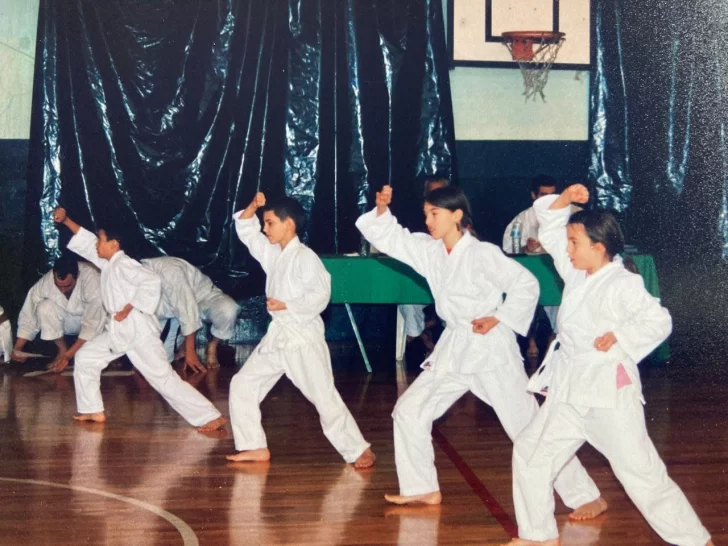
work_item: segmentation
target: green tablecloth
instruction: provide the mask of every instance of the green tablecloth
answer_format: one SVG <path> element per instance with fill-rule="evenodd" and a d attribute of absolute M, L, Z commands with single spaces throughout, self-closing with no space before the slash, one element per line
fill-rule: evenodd
<path fill-rule="evenodd" d="M 426 280 L 406 265 L 388 256 L 322 256 L 322 261 L 332 277 L 332 288 L 331 303 L 388 304 L 427 304 L 433 301 Z M 543 254 L 514 256 L 516 260 L 532 272 L 537 278 L 540 284 L 540 304 L 545 305 L 560 305 L 563 284 L 554 267 L 550 256 Z M 638 254 L 632 256 L 644 280 L 647 289 L 654 297 L 661 297 L 655 265 L 652 255 Z M 655 356 L 660 361 L 669 359 L 669 349 L 665 343 L 657 349 Z"/>

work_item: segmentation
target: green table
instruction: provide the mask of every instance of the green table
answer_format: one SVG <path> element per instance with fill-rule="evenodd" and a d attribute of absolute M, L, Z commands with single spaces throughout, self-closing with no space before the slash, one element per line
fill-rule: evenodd
<path fill-rule="evenodd" d="M 322 256 L 322 261 L 332 277 L 332 288 L 331 303 L 346 304 L 358 339 L 358 332 L 349 308 L 350 303 L 367 304 L 428 304 L 434 302 L 425 279 L 408 266 L 388 256 L 338 256 Z M 545 305 L 560 305 L 563 283 L 555 270 L 551 256 L 544 254 L 539 255 L 520 255 L 513 257 L 535 275 L 540 285 L 540 304 Z M 644 280 L 647 290 L 655 297 L 660 297 L 660 292 L 655 264 L 651 255 L 643 254 L 630 255 L 634 260 Z M 660 362 L 669 358 L 669 349 L 666 342 L 655 351 L 655 356 Z"/>

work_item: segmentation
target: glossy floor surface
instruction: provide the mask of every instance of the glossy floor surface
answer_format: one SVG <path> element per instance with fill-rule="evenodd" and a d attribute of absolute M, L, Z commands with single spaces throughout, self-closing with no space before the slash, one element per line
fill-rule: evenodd
<path fill-rule="evenodd" d="M 405 377 L 392 366 L 369 376 L 348 361 L 358 358 L 354 350 L 333 355 L 338 388 L 379 458 L 375 469 L 357 472 L 343 463 L 320 431 L 315 410 L 286 379 L 281 380 L 261 406 L 272 458 L 269 464 L 228 464 L 223 456 L 234 451 L 230 432 L 205 437 L 186 424 L 136 373 L 120 371 L 104 376 L 101 383 L 109 420 L 105 425 L 75 423 L 71 419 L 75 405 L 71 374 L 26 377 L 19 367 L 0 369 L 0 544 L 247 545 L 303 544 L 316 545 L 355 544 L 390 545 L 501 544 L 516 530 L 511 497 L 510 444 L 490 408 L 467 394 L 439 421 L 433 434 L 443 499 L 442 507 L 400 508 L 385 504 L 382 494 L 397 491 L 390 414 Z M 728 429 L 725 416 L 728 387 L 725 374 L 719 366 L 698 368 L 676 360 L 665 368 L 652 368 L 644 377 L 649 431 L 673 478 L 682 487 L 717 544 L 728 544 Z M 579 455 L 611 506 L 607 514 L 588 524 L 568 524 L 564 506 L 557 502 L 563 546 L 662 544 L 623 492 L 604 459 L 588 446 Z M 235 367 L 231 362 L 219 372 L 188 378 L 227 415 L 228 386 Z"/>

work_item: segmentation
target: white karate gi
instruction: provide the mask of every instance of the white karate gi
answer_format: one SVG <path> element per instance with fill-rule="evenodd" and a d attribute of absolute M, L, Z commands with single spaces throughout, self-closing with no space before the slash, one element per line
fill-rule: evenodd
<path fill-rule="evenodd" d="M 666 339 L 671 330 L 671 316 L 646 290 L 641 276 L 626 271 L 619 258 L 589 276 L 571 265 L 566 249 L 568 244 L 566 230 L 570 209 L 549 210 L 557 195 L 538 199 L 535 205 L 540 223 L 539 241 L 553 257 L 555 266 L 566 283 L 558 319 L 559 333 L 542 365 L 530 380 L 529 389 L 536 393 L 548 388 L 548 399 L 533 421 L 516 440 L 514 451 L 514 502 L 521 538 L 541 541 L 557 538 L 558 530 L 553 514 L 554 504 L 551 488 L 556 473 L 576 452 L 584 442 L 589 442 L 606 457 L 627 493 L 650 524 L 665 541 L 680 546 L 703 546 L 710 538 L 683 493 L 667 475 L 665 467 L 647 433 L 645 424 L 640 381 L 637 364 Z M 607 353 L 594 348 L 595 339 L 611 331 L 618 341 Z M 617 388 L 617 374 L 621 363 L 633 384 Z"/>
<path fill-rule="evenodd" d="M 347 463 L 354 462 L 370 445 L 364 439 L 354 419 L 335 388 L 328 347 L 324 337 L 324 325 L 320 315 L 328 304 L 330 297 L 330 276 L 318 256 L 295 237 L 282 249 L 280 245 L 270 243 L 260 230 L 260 224 L 256 216 L 245 220 L 239 219 L 241 211 L 234 214 L 235 227 L 240 240 L 247 246 L 252 256 L 259 261 L 266 275 L 266 296 L 286 303 L 287 310 L 270 312 L 272 319 L 266 334 L 238 373 L 233 377 L 230 387 L 230 414 L 236 449 L 242 451 L 265 448 L 268 444 L 262 427 L 259 404 L 284 373 L 302 393 L 317 409 L 324 434 Z"/>
<path fill-rule="evenodd" d="M 414 338 L 420 336 L 425 329 L 425 315 L 424 310 L 426 306 L 418 304 L 405 304 L 401 305 L 398 305 L 398 311 L 402 316 L 404 323 L 404 335 Z"/>
<path fill-rule="evenodd" d="M 382 251 L 412 267 L 427 280 L 435 301 L 437 314 L 446 321 L 446 327 L 432 353 L 423 365 L 424 370 L 401 397 L 394 410 L 395 459 L 401 494 L 408 496 L 439 491 L 431 435 L 432 423 L 468 390 L 493 407 L 509 437 L 513 440 L 537 413 L 538 405 L 534 397 L 527 392 L 527 378 L 514 332 L 526 334 L 538 299 L 538 283 L 534 276 L 518 263 L 504 255 L 497 246 L 474 239 L 467 230 L 448 256 L 444 243 L 425 234 L 413 234 L 401 227 L 389 211 L 378 217 L 376 209 L 361 216 L 356 224 L 365 237 Z M 573 459 L 557 479 L 556 488 L 567 506 L 576 507 L 600 497 L 598 490 L 577 459 Z M 473 333 L 471 320 L 488 316 L 497 317 L 501 322 L 485 335 Z"/>
<path fill-rule="evenodd" d="M 10 321 L 9 319 L 0 324 L 0 362 L 10 362 L 13 350 L 12 330 Z M 4 314 L 4 309 L 0 305 L 0 316 Z"/>
<path fill-rule="evenodd" d="M 69 299 L 55 286 L 53 269 L 48 272 L 29 290 L 18 318 L 18 337 L 32 341 L 39 333 L 42 340 L 56 340 L 65 335 L 74 335 L 86 341 L 90 341 L 103 330 L 107 318 L 101 302 L 99 272 L 93 265 L 79 262 L 76 284 Z"/>
<path fill-rule="evenodd" d="M 228 340 L 233 336 L 239 308 L 236 302 L 213 284 L 212 280 L 187 261 L 174 257 L 160 257 L 141 260 L 142 264 L 148 267 L 160 276 L 162 283 L 162 294 L 156 314 L 159 319 L 178 319 L 182 336 L 188 336 L 201 328 L 203 322 L 211 323 L 211 335 L 222 340 Z M 171 328 L 168 338 L 174 339 L 176 335 L 176 328 Z"/>
<path fill-rule="evenodd" d="M 200 393 L 189 384 L 183 381 L 170 366 L 161 341 L 159 321 L 154 314 L 159 302 L 161 291 L 161 280 L 155 273 L 121 251 L 116 252 L 109 260 L 99 258 L 96 249 L 96 236 L 82 227 L 69 243 L 68 248 L 98 266 L 101 271 L 100 284 L 103 305 L 109 315 L 106 330 L 81 348 L 76 355 L 74 379 L 78 412 L 82 414 L 103 412 L 104 408 L 100 390 L 100 376 L 103 369 L 113 360 L 125 354 L 149 383 L 186 421 L 195 426 L 200 426 L 220 417 L 220 412 Z M 133 309 L 124 321 L 116 321 L 113 316 L 129 303 L 133 304 Z"/>

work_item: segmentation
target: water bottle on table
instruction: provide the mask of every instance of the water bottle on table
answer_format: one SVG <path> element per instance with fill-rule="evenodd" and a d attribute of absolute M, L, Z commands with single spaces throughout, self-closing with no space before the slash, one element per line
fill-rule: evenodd
<path fill-rule="evenodd" d="M 517 254 L 521 253 L 521 249 L 522 225 L 520 218 L 517 218 L 513 221 L 510 234 L 512 246 L 511 251 L 512 254 Z"/>

